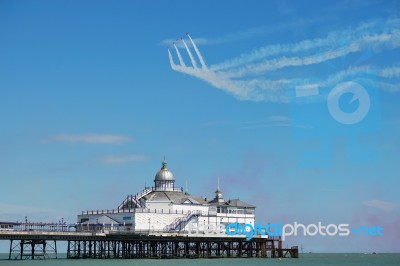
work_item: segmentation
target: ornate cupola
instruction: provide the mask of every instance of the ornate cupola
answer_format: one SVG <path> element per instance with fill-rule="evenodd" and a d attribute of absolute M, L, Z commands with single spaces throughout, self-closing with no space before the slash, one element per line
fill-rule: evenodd
<path fill-rule="evenodd" d="M 162 166 L 155 176 L 154 182 L 155 184 L 155 190 L 160 191 L 173 191 L 174 189 L 174 182 L 175 182 L 173 174 L 167 167 L 167 163 L 164 158 L 162 165 Z"/>

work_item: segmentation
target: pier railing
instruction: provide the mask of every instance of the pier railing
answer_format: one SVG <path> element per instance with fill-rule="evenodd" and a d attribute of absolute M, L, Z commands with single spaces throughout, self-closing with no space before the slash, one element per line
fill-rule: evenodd
<path fill-rule="evenodd" d="M 144 208 L 145 207 L 143 203 L 140 200 L 140 199 L 153 191 L 153 188 L 147 187 L 145 187 L 145 189 L 139 192 L 135 195 L 128 195 L 126 199 L 121 203 L 117 209 L 130 209 L 140 207 Z"/>
<path fill-rule="evenodd" d="M 202 211 L 189 211 L 185 217 L 182 217 L 178 218 L 172 223 L 166 227 L 167 231 L 175 230 L 179 227 L 180 229 L 185 227 L 186 224 L 194 217 L 200 216 L 202 213 Z M 185 226 L 182 226 L 183 225 Z"/>
<path fill-rule="evenodd" d="M 11 231 L 45 231 L 52 232 L 69 231 L 73 228 L 75 228 L 75 224 L 59 223 L 54 223 L 34 222 L 15 222 L 12 227 L 10 227 L 6 229 L 0 229 L 0 231 L 6 232 Z"/>
<path fill-rule="evenodd" d="M 177 210 L 172 210 L 168 209 L 168 210 L 161 209 L 139 208 L 135 208 L 130 210 L 122 209 L 102 210 L 92 210 L 82 211 L 82 215 L 94 215 L 99 214 L 97 215 L 107 214 L 128 213 L 151 213 L 172 214 L 187 214 L 191 211 Z"/>

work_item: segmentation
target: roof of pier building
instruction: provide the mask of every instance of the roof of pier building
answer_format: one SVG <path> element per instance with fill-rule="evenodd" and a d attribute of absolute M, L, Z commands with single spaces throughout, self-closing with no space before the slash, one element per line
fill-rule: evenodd
<path fill-rule="evenodd" d="M 255 206 L 238 199 L 231 199 L 227 201 L 224 199 L 223 194 L 219 186 L 219 180 L 217 189 L 215 192 L 215 197 L 211 200 L 204 197 L 192 195 L 185 191 L 181 188 L 177 188 L 174 186 L 175 180 L 174 176 L 171 170 L 168 169 L 167 164 L 164 158 L 161 169 L 156 174 L 154 179 L 155 187 L 147 187 L 141 192 L 135 195 L 128 196 L 120 206 L 119 209 L 129 209 L 137 207 L 143 208 L 145 202 L 162 203 L 197 205 L 201 205 L 205 206 L 209 205 L 216 206 L 224 206 L 242 208 L 255 208 Z"/>

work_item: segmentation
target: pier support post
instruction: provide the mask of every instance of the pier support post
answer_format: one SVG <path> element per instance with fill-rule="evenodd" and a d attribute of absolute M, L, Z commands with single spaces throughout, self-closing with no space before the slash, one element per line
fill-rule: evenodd
<path fill-rule="evenodd" d="M 281 258 L 283 257 L 282 242 L 283 241 L 279 239 L 278 244 L 278 257 Z"/>
<path fill-rule="evenodd" d="M 10 240 L 9 259 L 33 259 L 31 260 L 38 259 L 57 259 L 57 246 L 55 240 L 41 240 L 33 239 L 31 240 Z"/>

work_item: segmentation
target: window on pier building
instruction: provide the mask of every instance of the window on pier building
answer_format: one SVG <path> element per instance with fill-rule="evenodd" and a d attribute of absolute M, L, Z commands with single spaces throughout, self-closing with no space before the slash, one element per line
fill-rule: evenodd
<path fill-rule="evenodd" d="M 228 212 L 230 214 L 236 214 L 237 213 L 237 209 L 229 209 Z"/>
<path fill-rule="evenodd" d="M 245 214 L 254 214 L 255 212 L 255 210 L 253 209 L 245 209 Z"/>
<path fill-rule="evenodd" d="M 227 213 L 227 208 L 223 207 L 217 207 L 217 213 Z"/>
<path fill-rule="evenodd" d="M 3 224 L 0 226 L 0 228 L 5 229 L 13 228 L 13 225 Z"/>

